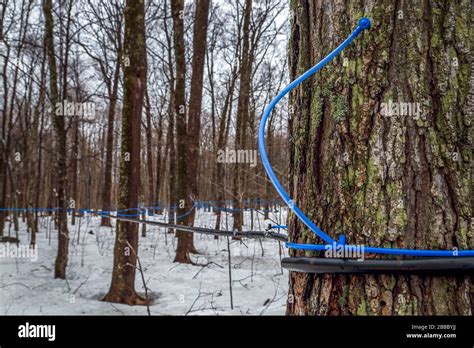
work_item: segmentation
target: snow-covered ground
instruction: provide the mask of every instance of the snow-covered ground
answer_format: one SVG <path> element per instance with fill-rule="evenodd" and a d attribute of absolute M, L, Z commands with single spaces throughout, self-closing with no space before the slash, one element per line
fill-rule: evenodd
<path fill-rule="evenodd" d="M 152 315 L 281 315 L 285 313 L 288 285 L 288 272 L 280 268 L 280 258 L 288 253 L 281 243 L 281 253 L 278 241 L 247 239 L 231 241 L 233 310 L 230 303 L 227 239 L 222 237 L 217 240 L 212 236 L 195 234 L 195 243 L 199 254 L 193 255 L 193 260 L 197 265 L 188 265 L 173 263 L 176 239 L 162 228 L 147 225 L 147 237 L 140 237 L 139 254 L 148 288 L 153 299 L 150 309 Z M 109 288 L 112 272 L 114 236 L 115 229 L 100 226 L 100 218 L 89 216 L 81 219 L 79 233 L 79 222 L 69 228 L 71 240 L 66 280 L 53 279 L 53 270 L 57 247 L 57 232 L 52 227 L 48 217 L 42 218 L 40 230 L 37 236 L 38 258 L 35 262 L 28 258 L 0 257 L 0 315 L 147 315 L 146 307 L 115 304 L 99 301 Z M 197 213 L 196 226 L 214 228 L 215 214 L 200 209 Z M 21 245 L 27 245 L 29 241 L 26 225 L 22 222 L 19 234 Z M 254 214 L 254 230 L 264 230 L 263 216 Z M 137 271 L 136 290 L 144 294 L 143 281 Z M 284 224 L 287 214 L 279 212 L 273 215 L 274 220 Z M 245 230 L 250 229 L 250 212 L 245 212 Z M 230 216 L 222 220 L 222 228 L 230 227 L 232 220 Z"/>

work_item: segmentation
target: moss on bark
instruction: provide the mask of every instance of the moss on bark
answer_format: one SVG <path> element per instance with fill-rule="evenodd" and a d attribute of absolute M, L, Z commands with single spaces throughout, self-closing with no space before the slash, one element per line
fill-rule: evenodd
<path fill-rule="evenodd" d="M 374 25 L 340 56 L 290 95 L 290 195 L 312 220 L 335 239 L 343 232 L 349 243 L 376 246 L 428 249 L 473 249 L 472 220 L 472 111 L 467 104 L 472 92 L 472 59 L 471 52 L 473 38 L 470 1 L 454 3 L 424 0 L 420 3 L 366 1 L 362 4 L 341 2 L 330 5 L 322 1 L 291 1 L 290 78 L 294 78 L 324 57 L 353 30 L 361 16 L 370 17 Z M 472 280 L 469 276 L 369 275 L 308 275 L 291 272 L 287 313 L 318 315 L 413 315 L 472 314 Z M 301 243 L 321 242 L 290 213 L 289 220 L 290 240 Z M 410 103 L 421 111 L 389 116 L 381 112 L 383 103 Z M 291 251 L 294 256 L 305 255 L 303 251 Z"/>

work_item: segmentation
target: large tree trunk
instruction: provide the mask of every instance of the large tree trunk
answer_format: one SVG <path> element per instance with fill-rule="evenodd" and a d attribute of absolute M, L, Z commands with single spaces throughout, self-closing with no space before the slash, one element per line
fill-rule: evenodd
<path fill-rule="evenodd" d="M 200 144 L 203 140 L 200 138 L 201 128 L 201 113 L 203 85 L 204 67 L 206 48 L 208 19 L 209 7 L 209 0 L 200 0 L 196 2 L 196 9 L 194 30 L 191 88 L 189 105 L 188 132 L 189 148 L 188 162 L 189 166 L 188 175 L 190 195 L 193 199 L 197 199 L 199 194 L 198 183 L 199 155 Z M 193 225 L 195 213 L 193 209 L 189 219 L 189 225 Z"/>
<path fill-rule="evenodd" d="M 188 168 L 187 163 L 187 141 L 186 118 L 185 81 L 186 71 L 185 52 L 184 29 L 183 12 L 184 14 L 184 0 L 171 1 L 173 24 L 174 51 L 176 64 L 176 84 L 174 92 L 174 104 L 176 120 L 177 146 L 177 162 L 176 197 L 179 201 L 178 203 L 177 216 L 184 216 L 176 223 L 186 225 L 186 214 L 191 208 L 191 203 L 188 196 L 187 179 L 188 181 L 187 172 Z M 189 256 L 192 246 L 193 241 L 191 233 L 179 231 L 176 234 L 178 238 L 178 244 L 174 262 L 187 263 L 191 263 Z"/>
<path fill-rule="evenodd" d="M 376 246 L 424 249 L 473 249 L 472 220 L 472 153 L 470 147 L 472 113 L 468 113 L 469 81 L 472 71 L 472 43 L 471 1 L 449 2 L 389 2 L 367 1 L 355 3 L 338 2 L 333 4 L 314 0 L 292 2 L 292 29 L 290 43 L 290 66 L 292 79 L 320 60 L 348 35 L 363 14 L 372 19 L 372 28 L 366 32 L 336 60 L 299 88 L 290 98 L 294 112 L 290 118 L 290 192 L 296 203 L 324 230 L 336 239 L 341 232 L 346 235 L 348 243 Z M 315 275 L 291 272 L 287 314 L 319 315 L 471 315 L 473 306 L 472 280 L 469 276 L 399 275 Z M 388 100 L 422 104 L 422 113 L 388 117 L 382 111 Z M 321 242 L 291 214 L 289 232 L 291 241 L 311 243 Z M 301 256 L 303 252 L 298 251 L 290 254 Z"/>
<path fill-rule="evenodd" d="M 58 223 L 58 248 L 55 266 L 55 278 L 65 279 L 68 259 L 69 236 L 67 224 L 67 204 L 65 191 L 67 184 L 67 154 L 66 139 L 65 120 L 63 115 L 59 115 L 55 113 L 56 105 L 59 101 L 58 84 L 58 77 L 54 47 L 52 5 L 51 0 L 44 0 L 43 5 L 43 10 L 45 18 L 45 45 L 49 62 L 50 84 L 50 97 L 53 113 L 52 117 L 57 139 L 56 140 L 56 149 L 57 199 L 59 209 L 57 213 Z"/>
<path fill-rule="evenodd" d="M 124 55 L 129 58 L 129 64 L 124 65 L 124 96 L 122 118 L 122 138 L 120 168 L 120 184 L 118 202 L 119 210 L 134 208 L 138 208 L 138 203 L 140 188 L 140 140 L 141 116 L 146 85 L 147 70 L 144 14 L 144 0 L 127 0 L 125 14 Z M 117 221 L 117 227 L 114 254 L 114 265 L 111 285 L 108 294 L 104 297 L 105 301 L 129 304 L 129 305 L 146 303 L 135 291 L 135 279 L 138 245 L 138 224 L 129 222 Z"/>
<path fill-rule="evenodd" d="M 201 121 L 201 113 L 203 82 L 205 53 L 206 49 L 207 31 L 209 4 L 209 0 L 201 0 L 196 2 L 196 8 L 193 41 L 192 75 L 189 108 L 189 116 L 186 133 L 186 139 L 180 139 L 180 135 L 178 134 L 178 151 L 179 161 L 183 160 L 181 151 L 185 151 L 185 162 L 181 165 L 187 167 L 185 171 L 178 170 L 178 178 L 186 172 L 187 176 L 185 186 L 182 190 L 187 193 L 179 197 L 185 200 L 185 207 L 192 208 L 192 200 L 197 199 L 198 193 L 198 174 Z M 178 243 L 175 260 L 177 262 L 190 263 L 189 253 L 196 252 L 193 241 L 193 233 L 178 231 L 177 233 Z M 194 226 L 195 209 L 191 209 L 190 214 L 183 219 L 182 223 L 189 226 Z M 183 150 L 181 148 L 186 141 L 187 145 Z M 180 72 L 177 72 L 178 81 L 180 77 Z M 178 93 L 179 81 L 176 88 Z M 178 163 L 178 168 L 180 167 L 180 163 Z"/>

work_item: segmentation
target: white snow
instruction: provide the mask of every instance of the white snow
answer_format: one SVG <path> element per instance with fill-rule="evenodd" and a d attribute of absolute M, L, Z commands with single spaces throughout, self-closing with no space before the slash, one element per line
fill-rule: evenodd
<path fill-rule="evenodd" d="M 201 266 L 173 263 L 176 241 L 173 235 L 166 233 L 165 229 L 147 225 L 147 236 L 139 240 L 139 253 L 150 298 L 154 299 L 149 309 L 152 315 L 281 315 L 285 313 L 288 285 L 288 272 L 280 267 L 279 242 L 270 240 L 245 239 L 231 242 L 233 298 L 234 310 L 230 306 L 227 241 L 223 236 L 216 241 L 213 236 L 194 234 L 195 245 L 200 254 L 193 255 L 193 261 Z M 75 226 L 69 225 L 70 245 L 67 280 L 54 279 L 53 272 L 57 246 L 57 234 L 48 217 L 41 218 L 40 231 L 37 236 L 38 259 L 35 263 L 29 258 L 0 258 L 0 315 L 147 315 L 147 306 L 130 306 L 99 301 L 109 288 L 113 265 L 114 228 L 100 227 L 100 217 L 87 216 L 80 219 L 80 237 L 78 241 L 79 220 Z M 214 228 L 215 214 L 199 209 L 197 213 L 195 226 Z M 21 222 L 19 234 L 21 244 L 29 244 L 29 237 L 25 223 Z M 254 214 L 254 230 L 264 230 L 263 216 Z M 286 222 L 286 211 L 270 214 L 277 223 Z M 136 290 L 144 296 L 144 289 L 140 273 L 136 271 Z M 231 214 L 222 221 L 222 229 L 232 226 Z M 250 212 L 245 212 L 245 231 L 250 229 Z M 281 242 L 281 258 L 288 254 Z M 49 240 L 48 225 L 51 225 L 51 240 Z"/>

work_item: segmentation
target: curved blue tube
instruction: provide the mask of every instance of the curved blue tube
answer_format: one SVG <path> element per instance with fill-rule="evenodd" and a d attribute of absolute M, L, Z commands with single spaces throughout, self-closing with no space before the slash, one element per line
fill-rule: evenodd
<path fill-rule="evenodd" d="M 301 221 L 327 243 L 332 244 L 334 240 L 313 223 L 300 209 L 291 199 L 278 180 L 269 161 L 265 146 L 265 128 L 267 120 L 277 103 L 287 94 L 326 65 L 357 37 L 363 30 L 370 28 L 370 20 L 366 18 L 361 18 L 357 27 L 346 40 L 322 60 L 288 85 L 275 97 L 265 109 L 259 128 L 258 135 L 258 145 L 261 158 L 265 169 L 272 183 L 282 198 L 285 202 Z"/>
<path fill-rule="evenodd" d="M 361 18 L 355 30 L 350 34 L 348 38 L 327 56 L 322 60 L 293 81 L 282 90 L 269 104 L 265 109 L 262 117 L 258 132 L 258 146 L 261 159 L 264 167 L 270 180 L 283 200 L 301 221 L 313 232 L 327 244 L 313 245 L 309 244 L 285 243 L 288 248 L 319 251 L 326 250 L 327 245 L 332 245 L 336 242 L 312 222 L 292 200 L 277 178 L 269 161 L 265 145 L 265 129 L 267 121 L 276 104 L 287 94 L 326 65 L 342 51 L 346 47 L 364 30 L 370 28 L 372 22 L 367 18 Z M 364 251 L 369 253 L 399 255 L 440 257 L 465 256 L 474 256 L 474 250 L 455 251 L 443 250 L 421 250 L 372 247 L 364 247 Z M 340 240 L 344 241 L 345 237 Z M 340 242 L 337 244 L 345 244 Z"/>

